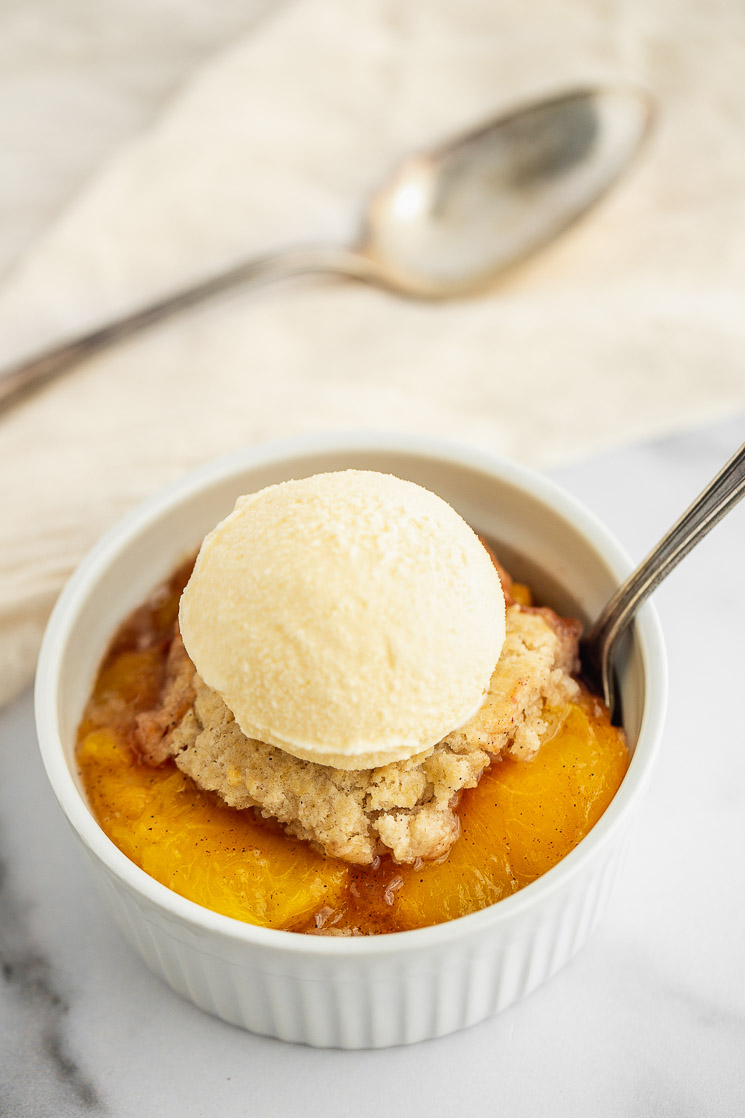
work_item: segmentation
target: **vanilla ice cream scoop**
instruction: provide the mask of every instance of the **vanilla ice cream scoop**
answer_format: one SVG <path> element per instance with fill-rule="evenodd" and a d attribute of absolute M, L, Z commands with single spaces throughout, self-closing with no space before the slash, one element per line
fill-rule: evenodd
<path fill-rule="evenodd" d="M 186 648 L 204 682 L 220 694 L 246 736 L 272 744 L 299 758 L 344 769 L 369 768 L 422 753 L 470 718 L 482 704 L 505 638 L 505 603 L 498 574 L 476 534 L 445 501 L 416 484 L 375 472 L 348 470 L 286 482 L 239 499 L 233 512 L 205 538 L 180 605 L 180 626 Z"/>

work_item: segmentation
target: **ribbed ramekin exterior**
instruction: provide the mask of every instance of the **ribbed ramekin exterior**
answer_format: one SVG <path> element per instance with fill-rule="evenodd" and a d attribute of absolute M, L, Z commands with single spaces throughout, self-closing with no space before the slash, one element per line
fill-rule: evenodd
<path fill-rule="evenodd" d="M 414 958 L 393 953 L 376 958 L 311 958 L 227 940 L 217 943 L 212 936 L 201 936 L 113 877 L 97 859 L 92 859 L 95 879 L 107 907 L 129 944 L 137 951 L 150 969 L 176 992 L 213 1015 L 256 1033 L 310 1046 L 351 1049 L 388 1047 L 441 1037 L 495 1015 L 521 999 L 557 973 L 583 945 L 605 910 L 622 849 L 625 828 L 562 890 L 537 909 L 523 909 L 495 927 L 464 934 L 456 941 L 425 948 Z"/>

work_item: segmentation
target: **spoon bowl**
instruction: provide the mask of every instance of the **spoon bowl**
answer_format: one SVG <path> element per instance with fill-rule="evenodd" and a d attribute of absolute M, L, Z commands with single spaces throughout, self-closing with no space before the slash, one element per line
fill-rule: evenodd
<path fill-rule="evenodd" d="M 585 213 L 607 192 L 637 153 L 651 126 L 653 111 L 650 97 L 638 89 L 613 88 L 576 91 L 518 110 L 434 150 L 407 158 L 371 201 L 358 252 L 377 266 L 380 281 L 404 294 L 427 298 L 446 298 L 473 293 L 490 285 L 505 271 L 554 240 Z"/>
<path fill-rule="evenodd" d="M 652 108 L 649 96 L 637 89 L 609 88 L 570 92 L 502 116 L 435 149 L 406 159 L 370 201 L 357 245 L 350 248 L 328 246 L 290 249 L 249 261 L 68 342 L 63 343 L 0 373 L 0 412 L 93 353 L 192 306 L 239 285 L 247 289 L 294 276 L 315 273 L 339 274 L 365 281 L 409 297 L 440 299 L 469 295 L 492 285 L 502 273 L 549 243 L 587 211 L 604 195 L 636 154 L 651 126 Z"/>

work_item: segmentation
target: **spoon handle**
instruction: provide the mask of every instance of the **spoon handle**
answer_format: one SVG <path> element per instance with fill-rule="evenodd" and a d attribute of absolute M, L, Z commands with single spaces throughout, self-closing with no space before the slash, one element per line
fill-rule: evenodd
<path fill-rule="evenodd" d="M 91 332 L 47 350 L 10 368 L 0 372 L 0 413 L 8 409 L 31 391 L 54 378 L 89 356 L 164 319 L 239 285 L 247 289 L 256 288 L 275 281 L 310 273 L 336 273 L 362 279 L 372 278 L 373 266 L 364 256 L 351 251 L 328 247 L 292 249 L 252 260 L 177 292 L 135 312 L 114 320 Z"/>
<path fill-rule="evenodd" d="M 601 684 L 608 707 L 613 710 L 613 695 L 612 655 L 616 643 L 640 606 L 666 576 L 745 494 L 745 444 L 743 444 L 643 561 L 615 593 L 585 638 L 583 652 L 593 673 Z"/>

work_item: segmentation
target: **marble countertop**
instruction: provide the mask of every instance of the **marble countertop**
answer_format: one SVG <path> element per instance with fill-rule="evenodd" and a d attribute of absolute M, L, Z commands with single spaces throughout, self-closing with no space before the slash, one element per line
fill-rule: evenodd
<path fill-rule="evenodd" d="M 407 1115 L 644 1116 L 734 1116 L 745 1100 L 745 885 L 741 868 L 745 837 L 745 744 L 740 693 L 745 673 L 742 626 L 745 615 L 745 512 L 743 505 L 715 530 L 656 593 L 670 657 L 670 703 L 664 748 L 606 918 L 585 950 L 554 981 L 499 1017 L 453 1037 L 404 1049 L 350 1053 L 312 1050 L 250 1035 L 200 1013 L 151 976 L 111 927 L 87 876 L 86 866 L 45 781 L 36 746 L 30 693 L 0 714 L 3 780 L 0 784 L 0 1114 L 20 1118 L 208 1116 L 378 1116 L 383 1108 Z M 633 556 L 641 557 L 742 440 L 745 415 L 662 441 L 608 452 L 554 472 L 554 477 L 603 516 Z"/>

